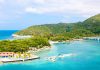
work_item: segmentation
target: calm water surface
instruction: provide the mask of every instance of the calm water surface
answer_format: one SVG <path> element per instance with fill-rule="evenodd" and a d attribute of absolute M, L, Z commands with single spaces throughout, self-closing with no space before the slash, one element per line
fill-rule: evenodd
<path fill-rule="evenodd" d="M 13 38 L 12 37 L 11 35 L 19 30 L 0 30 L 0 40 L 9 39 Z"/>
<path fill-rule="evenodd" d="M 41 58 L 42 59 L 27 62 L 15 63 L 1 64 L 0 66 L 0 70 L 100 70 L 100 42 L 93 40 L 86 40 L 82 41 L 74 41 L 67 43 L 63 44 L 63 43 L 54 44 L 52 45 L 52 49 L 50 50 L 48 50 L 44 52 L 45 51 L 38 53 L 37 53 Z M 72 56 L 71 56 L 63 58 L 59 58 L 55 61 L 57 62 L 52 62 L 45 60 L 45 57 L 50 56 L 54 56 L 60 54 L 71 54 L 69 53 L 74 54 L 76 55 Z"/>

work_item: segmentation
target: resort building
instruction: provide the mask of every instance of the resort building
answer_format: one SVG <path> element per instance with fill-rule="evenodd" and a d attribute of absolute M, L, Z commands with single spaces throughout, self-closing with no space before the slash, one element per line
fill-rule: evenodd
<path fill-rule="evenodd" d="M 13 57 L 14 56 L 14 52 L 0 52 L 0 57 Z"/>

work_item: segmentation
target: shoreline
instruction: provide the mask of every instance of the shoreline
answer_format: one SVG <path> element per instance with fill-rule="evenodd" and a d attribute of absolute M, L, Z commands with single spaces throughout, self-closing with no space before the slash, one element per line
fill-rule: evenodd
<path fill-rule="evenodd" d="M 12 34 L 12 37 L 16 39 L 20 39 L 31 38 L 33 36 L 27 35 L 22 35 Z"/>
<path fill-rule="evenodd" d="M 44 46 L 44 47 L 39 49 L 35 48 L 31 48 L 32 50 L 27 51 L 33 55 L 35 54 L 33 53 L 42 52 L 40 51 L 50 50 L 52 46 L 52 44 L 59 43 L 64 43 L 74 41 L 80 41 L 84 40 L 88 38 L 97 38 L 95 37 L 82 37 L 84 38 L 76 39 L 75 39 L 63 41 L 59 42 L 61 41 L 53 41 L 49 40 L 50 46 Z M 16 62 L 20 62 L 33 60 L 41 58 L 39 56 L 35 55 L 36 56 L 38 57 L 25 58 L 27 59 L 23 58 L 25 59 L 15 59 L 5 60 L 1 61 L 0 59 L 0 64 L 5 63 Z M 30 38 L 30 36 L 24 36 L 25 38 L 27 38 L 25 37 Z M 16 37 L 23 37 L 21 36 L 17 35 L 19 36 Z M 15 36 L 16 36 L 16 35 L 15 34 Z M 32 36 L 31 35 L 31 37 L 32 37 Z"/>
<path fill-rule="evenodd" d="M 50 39 L 49 43 L 51 44 L 60 43 L 64 43 L 74 41 L 81 41 L 85 39 L 81 38 L 79 39 L 75 39 L 63 41 L 51 41 Z"/>
<path fill-rule="evenodd" d="M 30 50 L 26 53 L 30 53 L 32 55 L 29 57 L 23 58 L 23 55 L 24 54 L 19 54 L 21 55 L 22 55 L 20 58 L 16 58 L 18 57 L 15 55 L 19 55 L 17 54 L 15 54 L 14 57 L 8 58 L 10 57 L 4 58 L 0 58 L 0 64 L 7 63 L 15 62 L 13 63 L 18 62 L 30 61 L 33 60 L 40 59 L 40 55 L 39 57 L 36 53 L 43 51 L 50 50 L 51 48 L 51 46 L 46 46 L 44 47 L 39 49 L 31 50 L 30 52 Z"/>
<path fill-rule="evenodd" d="M 43 46 L 45 47 L 38 49 L 34 48 L 30 48 L 33 49 L 28 51 L 28 52 L 33 53 L 42 52 L 40 51 L 46 50 L 50 50 L 51 48 L 51 46 Z"/>

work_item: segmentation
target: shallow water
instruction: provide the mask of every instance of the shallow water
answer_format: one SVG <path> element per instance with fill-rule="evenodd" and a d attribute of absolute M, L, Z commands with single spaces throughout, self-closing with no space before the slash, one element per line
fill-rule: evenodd
<path fill-rule="evenodd" d="M 53 44 L 51 50 L 43 51 L 39 53 L 37 53 L 40 57 L 41 55 L 41 59 L 37 60 L 30 61 L 26 62 L 16 63 L 11 63 L 0 65 L 0 70 L 100 70 L 100 42 L 99 42 L 95 40 L 85 40 L 81 41 L 71 41 L 73 42 L 62 44 L 64 43 Z M 71 54 L 69 53 L 74 54 L 76 55 L 62 58 L 59 58 L 55 61 L 57 62 L 53 62 L 45 60 L 44 58 L 50 56 L 56 56 L 60 54 Z"/>

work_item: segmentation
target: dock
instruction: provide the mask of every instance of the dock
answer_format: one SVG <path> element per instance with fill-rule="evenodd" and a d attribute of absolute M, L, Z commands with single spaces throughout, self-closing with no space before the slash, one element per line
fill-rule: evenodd
<path fill-rule="evenodd" d="M 100 37 L 85 37 L 82 39 L 89 40 L 95 40 L 100 41 Z"/>
<path fill-rule="evenodd" d="M 3 58 L 4 59 L 6 60 L 0 60 L 1 63 L 5 63 L 16 62 L 20 62 L 33 60 L 40 59 L 40 57 L 36 56 L 38 57 L 34 57 L 22 59 L 10 59 L 10 60 L 6 58 L 7 59 Z"/>

